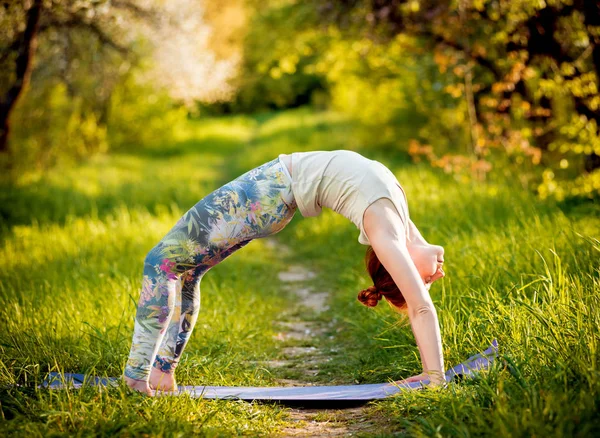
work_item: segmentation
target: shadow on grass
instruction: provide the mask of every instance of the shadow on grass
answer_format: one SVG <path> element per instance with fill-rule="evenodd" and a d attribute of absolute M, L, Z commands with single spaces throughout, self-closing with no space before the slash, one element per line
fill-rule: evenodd
<path fill-rule="evenodd" d="M 182 158 L 189 155 L 196 155 L 204 153 L 208 151 L 213 154 L 217 152 L 222 155 L 233 154 L 239 150 L 241 141 L 237 138 L 224 135 L 210 135 L 201 139 L 195 138 L 191 138 L 180 141 L 174 144 L 162 147 L 149 147 L 137 149 L 131 149 L 120 151 L 119 152 L 132 154 L 140 157 L 152 159 L 159 159 L 179 157 Z"/>
<path fill-rule="evenodd" d="M 175 204 L 186 211 L 211 191 L 227 182 L 223 168 L 223 157 L 240 147 L 239 142 L 225 137 L 211 136 L 201 140 L 188 140 L 181 143 L 179 148 L 143 149 L 129 153 L 119 152 L 103 158 L 100 162 L 89 162 L 74 169 L 64 169 L 61 175 L 59 170 L 51 177 L 45 176 L 39 181 L 20 186 L 4 183 L 0 184 L 0 239 L 5 237 L 12 227 L 19 225 L 44 224 L 64 224 L 67 218 L 93 216 L 104 219 L 122 205 L 132 209 L 143 209 L 155 213 L 158 207 Z"/>
<path fill-rule="evenodd" d="M 40 225 L 55 224 L 64 225 L 69 217 L 88 217 L 93 216 L 103 219 L 115 213 L 122 205 L 126 205 L 128 209 L 144 209 L 152 213 L 157 213 L 159 208 L 175 204 L 185 211 L 192 207 L 200 199 L 192 192 L 178 189 L 176 185 L 163 187 L 145 193 L 136 183 L 127 183 L 120 186 L 118 193 L 106 193 L 98 195 L 86 194 L 73 189 L 42 184 L 4 191 L 0 199 L 0 220 L 3 224 L 0 233 L 0 239 L 6 238 L 10 233 L 12 227 L 20 225 L 30 225 L 34 222 Z"/>

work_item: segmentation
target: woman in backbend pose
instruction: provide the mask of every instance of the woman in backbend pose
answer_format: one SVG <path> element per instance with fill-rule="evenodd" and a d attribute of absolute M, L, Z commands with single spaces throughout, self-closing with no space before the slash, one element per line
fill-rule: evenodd
<path fill-rule="evenodd" d="M 124 379 L 131 388 L 152 395 L 151 389 L 176 390 L 174 372 L 195 324 L 200 305 L 200 280 L 209 269 L 252 240 L 277 233 L 289 223 L 297 208 L 304 217 L 320 215 L 322 207 L 328 207 L 352 221 L 360 231 L 358 242 L 367 245 L 366 264 L 375 285 L 359 293 L 358 298 L 366 306 L 374 306 L 383 296 L 392 307 L 408 314 L 423 365 L 423 373 L 405 380 L 410 381 L 429 379 L 432 385 L 444 382 L 444 365 L 437 314 L 428 292 L 430 285 L 443 276 L 443 248 L 426 242 L 410 219 L 405 194 L 393 173 L 382 164 L 351 151 L 339 150 L 284 154 L 249 171 L 203 198 L 185 214 L 145 258 L 142 288 L 137 310 L 131 349 L 124 373 Z"/>

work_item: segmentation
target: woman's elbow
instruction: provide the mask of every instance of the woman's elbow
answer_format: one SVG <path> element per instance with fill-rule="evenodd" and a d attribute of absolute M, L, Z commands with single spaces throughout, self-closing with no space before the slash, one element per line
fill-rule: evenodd
<path fill-rule="evenodd" d="M 409 310 L 411 314 L 412 312 L 412 316 L 417 317 L 422 317 L 430 314 L 434 314 L 436 313 L 435 308 L 432 302 L 426 302 L 412 307 L 414 308 Z"/>

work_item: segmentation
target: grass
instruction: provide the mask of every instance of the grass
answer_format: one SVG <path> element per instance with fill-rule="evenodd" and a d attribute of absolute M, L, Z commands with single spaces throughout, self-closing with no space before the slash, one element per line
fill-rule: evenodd
<path fill-rule="evenodd" d="M 476 184 L 457 180 L 421 164 L 410 164 L 404 153 L 382 146 L 352 121 L 333 113 L 317 113 L 305 108 L 286 112 L 190 122 L 188 132 L 178 132 L 172 145 L 98 157 L 76 168 L 58 169 L 45 175 L 25 175 L 15 184 L 2 183 L 0 198 L 0 401 L 1 405 L 0 434 L 21 436 L 74 435 L 176 436 L 190 433 L 208 436 L 272 434 L 286 425 L 286 410 L 278 406 L 167 397 L 151 399 L 127 392 L 126 388 L 47 391 L 36 387 L 49 371 L 83 372 L 106 376 L 120 375 L 128 352 L 144 256 L 188 208 L 207 193 L 247 170 L 285 152 L 347 148 L 383 162 L 395 172 L 408 195 L 411 216 L 428 241 L 445 246 L 447 276 L 430 291 L 439 312 L 446 364 L 451 366 L 498 338 L 505 364 L 475 380 L 452 385 L 446 390 L 414 393 L 373 404 L 367 414 L 394 419 L 398 432 L 419 436 L 544 436 L 591 436 L 600 434 L 600 209 L 596 203 L 564 209 L 550 201 L 541 202 L 507 180 Z M 274 321 L 290 310 L 293 295 L 283 291 L 276 275 L 290 263 L 300 263 L 318 272 L 314 288 L 331 291 L 330 308 L 318 317 L 335 325 L 330 335 L 318 342 L 335 352 L 314 380 L 326 383 L 369 383 L 401 378 L 421 371 L 410 327 L 384 305 L 370 310 L 356 302 L 356 294 L 370 283 L 363 266 L 364 247 L 357 242 L 358 232 L 348 220 L 326 209 L 319 218 L 302 219 L 300 213 L 276 238 L 294 250 L 290 257 L 281 257 L 273 247 L 258 239 L 210 271 L 202 281 L 202 306 L 197 325 L 178 372 L 180 384 L 272 385 L 278 373 L 255 362 L 279 357 Z"/>

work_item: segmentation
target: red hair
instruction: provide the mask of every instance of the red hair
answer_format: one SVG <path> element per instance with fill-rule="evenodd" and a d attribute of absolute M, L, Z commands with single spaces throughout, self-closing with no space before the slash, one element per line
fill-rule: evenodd
<path fill-rule="evenodd" d="M 366 251 L 365 262 L 367 270 L 373 281 L 374 285 L 362 291 L 358 294 L 358 300 L 367 307 L 375 307 L 383 296 L 393 306 L 401 310 L 406 310 L 407 306 L 404 298 L 391 276 L 379 260 L 371 246 L 369 246 Z"/>

